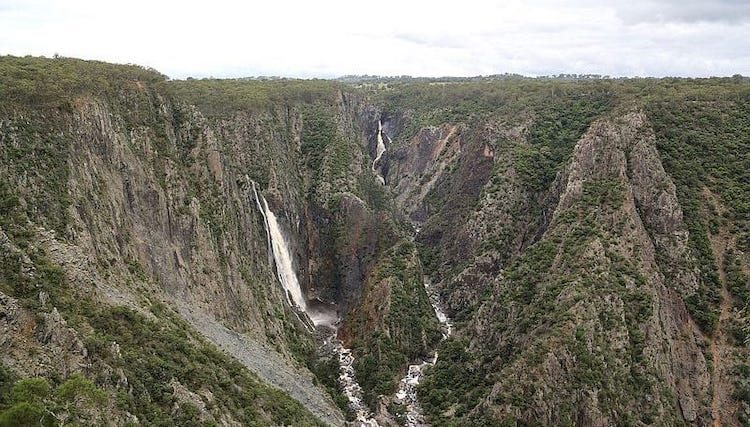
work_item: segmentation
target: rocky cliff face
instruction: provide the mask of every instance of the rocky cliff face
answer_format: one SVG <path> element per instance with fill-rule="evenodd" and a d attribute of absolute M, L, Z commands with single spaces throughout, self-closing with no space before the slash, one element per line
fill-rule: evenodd
<path fill-rule="evenodd" d="M 733 425 L 744 416 L 737 399 L 727 398 L 726 380 L 716 375 L 716 364 L 740 366 L 746 350 L 736 348 L 730 360 L 719 360 L 709 343 L 724 339 L 707 337 L 692 319 L 684 302 L 695 295 L 701 282 L 674 184 L 662 166 L 651 122 L 642 110 L 620 111 L 593 123 L 576 145 L 571 159 L 545 191 L 535 194 L 522 184 L 513 156 L 513 143 L 523 145 L 528 124 L 522 118 L 503 132 L 505 141 L 496 145 L 494 169 L 502 175 L 478 181 L 455 159 L 453 179 L 483 189 L 467 213 L 452 221 L 439 213 L 427 221 L 420 237 L 425 257 L 437 253 L 436 272 L 443 295 L 461 322 L 457 336 L 451 339 L 421 394 L 439 425 L 457 417 L 468 422 L 478 419 L 551 425 L 680 424 L 706 425 L 717 419 Z M 476 256 L 452 259 L 455 245 Z M 461 398 L 447 397 L 434 390 L 448 388 Z M 440 226 L 433 228 L 431 221 L 442 217 Z M 410 144 L 422 145 L 419 135 Z M 412 209 L 408 202 L 402 205 L 407 212 Z M 449 242 L 440 234 L 451 233 Z"/>
<path fill-rule="evenodd" d="M 346 402 L 337 390 L 337 369 L 316 353 L 324 333 L 313 334 L 280 288 L 255 190 L 268 201 L 285 239 L 304 295 L 310 302 L 335 311 L 341 318 L 337 335 L 353 350 L 355 370 L 366 402 L 386 425 L 400 416 L 392 396 L 407 366 L 437 351 L 440 356 L 420 387 L 420 402 L 433 425 L 529 424 L 636 425 L 743 423 L 750 414 L 747 303 L 750 299 L 746 162 L 746 89 L 735 82 L 716 82 L 721 99 L 709 101 L 687 81 L 642 97 L 642 82 L 486 82 L 439 85 L 395 84 L 383 90 L 361 90 L 329 82 L 169 81 L 149 70 L 82 61 L 5 58 L 13 77 L 0 82 L 0 174 L 0 423 L 22 417 L 93 424 L 184 424 L 196 420 L 223 425 L 268 424 L 343 425 Z M 429 276 L 455 323 L 455 333 L 445 342 L 422 284 Z M 697 164 L 689 153 L 702 143 L 709 154 Z M 387 149 L 376 163 L 379 134 Z"/>
<path fill-rule="evenodd" d="M 79 370 L 93 377 L 114 363 L 80 343 L 98 337 L 116 342 L 119 334 L 113 334 L 90 318 L 98 316 L 71 302 L 70 298 L 96 306 L 125 307 L 149 317 L 160 303 L 174 314 L 188 307 L 194 319 L 222 324 L 249 337 L 252 345 L 275 350 L 280 364 L 295 366 L 294 357 L 313 345 L 284 299 L 269 263 L 262 220 L 255 204 L 244 157 L 231 157 L 223 127 L 215 128 L 193 107 L 170 99 L 164 92 L 136 81 L 125 83 L 116 96 L 93 96 L 85 93 L 66 101 L 65 109 L 8 104 L 3 111 L 4 172 L 19 213 L 25 211 L 23 221 L 4 224 L 14 244 L 30 259 L 29 280 L 34 283 L 35 256 L 42 257 L 63 274 L 59 279 L 70 289 L 51 291 L 44 304 L 29 307 L 50 320 L 43 323 L 43 331 L 76 317 L 78 359 Z M 318 393 L 322 406 L 309 405 L 316 415 L 339 424 L 343 419 L 330 400 L 309 381 L 309 393 Z M 40 373 L 23 369 L 24 357 L 7 353 L 3 363 L 24 376 Z M 221 408 L 215 418 L 225 424 L 238 415 Z M 59 172 L 57 176 L 33 166 L 39 162 L 51 162 Z M 289 152 L 284 141 L 271 137 L 269 143 L 277 142 L 277 158 Z M 113 383 L 104 380 L 101 387 L 116 390 L 129 380 L 124 377 Z M 24 297 L 14 280 L 8 280 L 6 292 Z M 137 413 L 142 422 L 152 422 L 150 413 Z M 43 345 L 56 336 L 54 332 L 44 333 Z M 262 116 L 236 121 L 246 125 Z M 8 267 L 7 275 L 26 274 Z M 293 117 L 281 124 L 293 128 Z M 139 350 L 120 344 L 127 353 Z M 166 375 L 159 367 L 152 374 Z M 66 377 L 68 369 L 57 373 Z"/>
<path fill-rule="evenodd" d="M 527 420 L 537 419 L 549 424 L 570 422 L 587 425 L 609 425 L 616 422 L 666 424 L 683 421 L 709 424 L 710 416 L 705 405 L 710 377 L 699 344 L 702 340 L 670 278 L 668 287 L 656 264 L 654 244 L 646 229 L 658 230 L 672 238 L 680 236 L 681 214 L 672 183 L 660 166 L 654 145 L 654 137 L 642 113 L 633 112 L 593 124 L 577 145 L 570 165 L 560 178 L 566 183 L 546 233 L 497 282 L 493 294 L 506 295 L 516 290 L 520 295 L 485 303 L 475 317 L 497 321 L 477 322 L 477 341 L 494 343 L 498 348 L 522 348 L 520 355 L 495 359 L 500 372 L 514 372 L 492 383 L 486 407 L 495 413 Z M 543 273 L 524 270 L 526 258 L 535 255 Z M 516 392 L 532 402 L 526 410 L 513 400 Z M 639 409 L 641 418 L 627 419 Z M 655 221 L 670 227 L 659 230 Z M 615 395 L 605 389 L 617 388 Z"/>
<path fill-rule="evenodd" d="M 218 385 L 196 386 L 187 371 L 173 372 L 173 359 L 194 351 L 190 346 L 159 356 L 149 374 L 172 381 L 171 392 L 160 393 L 160 382 L 132 382 L 143 345 L 117 326 L 122 318 L 165 325 L 203 344 L 205 339 L 240 361 L 267 382 L 289 393 L 327 424 L 342 425 L 344 416 L 307 369 L 316 370 L 336 396 L 335 372 L 319 371 L 314 337 L 299 320 L 276 279 L 276 274 L 253 187 L 257 187 L 277 216 L 305 296 L 338 311 L 345 320 L 375 291 L 364 285 L 376 273 L 384 278 L 380 259 L 404 237 L 365 158 L 375 114 L 362 98 L 330 84 L 313 98 L 291 99 L 245 108 L 212 109 L 206 104 L 189 105 L 176 88 L 168 87 L 143 70 L 134 69 L 135 76 L 106 76 L 108 87 L 46 93 L 54 105 L 37 104 L 16 93 L 17 101 L 3 106 L 0 127 L 3 155 L 4 269 L 3 292 L 8 321 L 3 362 L 15 377 L 40 376 L 51 378 L 82 372 L 111 396 L 120 391 L 155 404 L 137 409 L 117 407 L 119 424 L 135 418 L 147 423 L 197 408 L 202 418 L 222 424 L 243 423 L 253 419 L 277 423 L 305 419 L 304 410 L 286 398 L 293 409 L 254 406 L 261 412 L 240 414 L 236 395 L 222 404 L 214 401 Z M 394 340 L 404 358 L 381 369 L 382 381 L 393 387 L 411 359 L 427 352 L 424 338 L 412 344 L 402 335 Z M 82 67 L 93 74 L 110 72 L 109 66 L 67 60 L 34 64 L 61 74 Z M 349 324 L 346 334 L 360 359 L 374 351 L 366 331 Z M 41 345 L 44 351 L 64 355 L 71 362 L 58 366 L 28 366 Z M 402 284 L 401 297 L 426 299 L 419 275 Z M 433 312 L 428 303 L 407 314 L 425 317 Z M 133 358 L 118 358 L 105 349 L 116 345 Z M 265 387 L 249 379 L 250 383 L 235 384 L 238 390 Z M 25 337 L 39 335 L 39 343 L 23 344 Z M 413 325 L 415 336 L 425 335 L 421 328 L 435 328 Z M 49 283 L 41 283 L 46 270 L 52 271 Z M 373 360 L 391 357 L 387 348 Z M 190 369 L 212 369 L 202 365 Z"/>

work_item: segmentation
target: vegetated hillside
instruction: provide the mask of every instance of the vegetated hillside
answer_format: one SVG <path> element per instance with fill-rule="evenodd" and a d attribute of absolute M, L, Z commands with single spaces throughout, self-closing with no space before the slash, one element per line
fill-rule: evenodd
<path fill-rule="evenodd" d="M 748 193 L 747 102 L 750 90 L 744 78 L 700 80 L 655 79 L 569 82 L 516 80 L 497 83 L 415 84 L 377 94 L 390 123 L 394 144 L 386 159 L 387 179 L 405 213 L 420 226 L 417 241 L 423 261 L 458 322 L 455 335 L 444 344 L 439 362 L 421 388 L 422 402 L 435 425 L 517 423 L 609 425 L 614 424 L 708 424 L 712 419 L 731 425 L 747 422 L 747 301 L 743 296 L 748 288 L 747 222 L 742 211 Z"/>
<path fill-rule="evenodd" d="M 298 402 L 271 387 L 232 358 L 216 350 L 219 342 L 210 343 L 177 313 L 188 310 L 207 322 L 221 323 L 248 335 L 257 346 L 276 350 L 280 360 L 291 363 L 292 355 L 313 351 L 313 343 L 284 302 L 266 256 L 265 233 L 244 175 L 227 168 L 221 141 L 195 108 L 170 98 L 160 87 L 164 78 L 141 68 L 64 59 L 2 58 L 4 99 L 0 111 L 2 267 L 3 381 L 3 423 L 13 425 L 28 419 L 43 419 L 44 425 L 60 422 L 180 425 L 187 423 L 245 424 L 320 423 Z M 317 415 L 333 413 L 324 394 L 320 394 L 321 408 Z"/>
<path fill-rule="evenodd" d="M 3 344 L 4 387 L 28 377 L 42 378 L 52 391 L 77 373 L 95 389 L 98 400 L 73 413 L 53 392 L 2 401 L 8 424 L 49 411 L 72 421 L 97 424 L 110 412 L 107 423 L 183 424 L 189 420 L 221 424 L 318 424 L 304 406 L 327 424 L 342 425 L 346 401 L 338 391 L 337 368 L 318 356 L 316 339 L 289 306 L 278 283 L 254 187 L 269 201 L 292 248 L 298 276 L 307 297 L 329 303 L 346 317 L 358 309 L 369 277 L 406 234 L 371 172 L 365 150 L 378 114 L 358 95 L 330 82 L 165 81 L 162 75 L 141 68 L 58 58 L 52 59 L 2 57 L 4 99 L 0 113 L 3 266 L 2 287 L 5 337 Z M 424 354 L 429 342 L 403 342 L 438 324 L 428 303 L 406 313 L 424 321 L 406 325 L 394 348 L 374 352 L 365 332 L 352 325 L 347 340 L 360 358 L 373 353 L 381 375 L 371 386 L 394 390 L 406 363 Z M 407 283 L 402 298 L 428 300 L 420 281 Z M 377 268 L 378 279 L 401 273 Z M 379 322 L 392 311 L 387 307 L 370 321 Z M 271 390 L 265 382 L 293 396 Z M 57 355 L 70 361 L 56 365 Z M 207 84 L 212 96 L 200 94 Z M 380 358 L 399 363 L 380 364 Z"/>
<path fill-rule="evenodd" d="M 300 283 L 307 296 L 335 307 L 344 319 L 338 334 L 354 352 L 356 371 L 367 401 L 384 424 L 392 423 L 393 395 L 405 370 L 437 347 L 440 357 L 420 387 L 420 401 L 433 425 L 594 425 L 747 423 L 750 412 L 749 321 L 750 157 L 750 86 L 745 79 L 526 79 L 516 76 L 463 80 L 386 79 L 343 82 L 286 80 L 168 80 L 156 72 L 137 67 L 76 60 L 0 57 L 0 322 L 3 332 L 0 377 L 0 426 L 34 420 L 88 424 L 342 424 L 346 401 L 338 390 L 336 365 L 328 355 L 316 354 L 317 341 L 287 303 L 278 282 L 253 186 L 267 199 L 291 247 Z M 422 284 L 429 277 L 457 324 L 453 336 L 444 342 Z M 387 151 L 374 166 L 379 121 L 382 126 Z M 387 183 L 379 185 L 373 166 Z"/>

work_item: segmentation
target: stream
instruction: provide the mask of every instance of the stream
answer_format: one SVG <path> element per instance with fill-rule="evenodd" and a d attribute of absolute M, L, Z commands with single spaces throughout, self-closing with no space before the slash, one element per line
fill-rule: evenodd
<path fill-rule="evenodd" d="M 342 342 L 337 339 L 334 332 L 330 342 L 339 359 L 340 371 L 339 381 L 356 417 L 356 423 L 361 427 L 374 427 L 379 426 L 369 408 L 363 401 L 362 390 L 357 381 L 353 365 L 354 359 L 351 350 L 344 347 Z M 438 352 L 434 351 L 432 356 L 418 364 L 409 365 L 406 376 L 401 379 L 393 402 L 404 405 L 406 409 L 405 416 L 405 426 L 410 427 L 417 427 L 427 425 L 420 405 L 418 401 L 417 388 L 423 376 L 423 372 L 426 367 L 432 366 L 437 362 Z M 437 292 L 428 281 L 425 281 L 424 286 L 432 306 L 443 330 L 443 341 L 451 335 L 453 328 L 452 321 L 441 308 Z"/>
<path fill-rule="evenodd" d="M 427 425 L 417 396 L 417 388 L 423 376 L 423 370 L 429 366 L 434 366 L 438 358 L 438 353 L 436 350 L 432 356 L 418 364 L 409 365 L 407 373 L 405 377 L 401 379 L 399 387 L 395 397 L 395 402 L 405 405 L 406 411 L 405 415 L 406 419 L 405 425 L 408 427 L 415 427 Z M 453 327 L 451 319 L 445 313 L 441 308 L 437 291 L 433 288 L 429 282 L 425 280 L 424 286 L 432 306 L 443 330 L 443 335 L 442 340 L 447 339 L 451 335 Z"/>
<path fill-rule="evenodd" d="M 375 427 L 379 426 L 368 406 L 364 402 L 361 388 L 356 379 L 353 354 L 337 337 L 337 328 L 340 318 L 331 306 L 320 301 L 306 299 L 299 284 L 293 264 L 293 259 L 286 239 L 275 216 L 264 197 L 258 193 L 255 182 L 251 181 L 254 194 L 258 208 L 262 215 L 267 235 L 268 245 L 276 267 L 278 280 L 282 287 L 288 303 L 303 324 L 311 330 L 323 331 L 326 336 L 323 346 L 328 347 L 338 357 L 339 367 L 339 382 L 360 427 Z M 405 405 L 406 410 L 406 426 L 422 426 L 426 425 L 418 400 L 416 389 L 423 375 L 424 368 L 435 364 L 439 355 L 436 350 L 432 356 L 418 364 L 409 365 L 406 376 L 400 380 L 399 388 L 395 396 L 395 402 Z M 452 323 L 440 306 L 439 297 L 429 282 L 425 281 L 424 286 L 432 306 L 443 330 L 443 341 L 452 333 Z M 382 136 L 382 125 L 379 121 L 378 144 L 378 154 L 373 164 L 373 169 L 385 149 Z"/>

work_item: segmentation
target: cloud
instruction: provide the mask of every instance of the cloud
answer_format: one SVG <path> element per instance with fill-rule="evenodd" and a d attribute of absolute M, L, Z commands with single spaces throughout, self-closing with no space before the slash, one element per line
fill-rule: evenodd
<path fill-rule="evenodd" d="M 308 77 L 329 77 L 347 74 L 413 75 L 418 76 L 472 75 L 511 72 L 530 75 L 566 73 L 590 73 L 614 75 L 695 76 L 750 74 L 750 4 L 745 1 L 655 0 L 510 0 L 499 2 L 464 0 L 458 4 L 444 0 L 381 0 L 377 3 L 283 0 L 268 2 L 132 0 L 120 3 L 85 0 L 5 0 L 0 8 L 0 54 L 63 55 L 150 66 L 174 77 L 273 75 Z"/>
<path fill-rule="evenodd" d="M 700 0 L 651 0 L 638 2 L 627 2 L 619 1 L 615 3 L 619 15 L 625 23 L 630 24 L 658 22 L 663 23 L 668 22 L 691 23 L 708 22 L 734 24 L 741 24 L 750 22 L 750 3 L 746 0 L 716 0 L 712 1 Z"/>

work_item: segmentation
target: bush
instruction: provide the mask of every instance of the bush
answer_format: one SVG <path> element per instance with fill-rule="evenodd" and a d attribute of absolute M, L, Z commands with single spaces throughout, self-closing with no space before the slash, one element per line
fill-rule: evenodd
<path fill-rule="evenodd" d="M 14 403 L 24 402 L 37 403 L 41 402 L 50 396 L 52 390 L 48 381 L 43 378 L 26 378 L 15 383 L 12 387 L 10 393 L 10 401 Z"/>
<path fill-rule="evenodd" d="M 39 403 L 21 402 L 15 404 L 8 409 L 0 412 L 0 427 L 26 427 L 51 426 L 55 425 L 54 419 L 45 409 L 44 405 Z"/>

